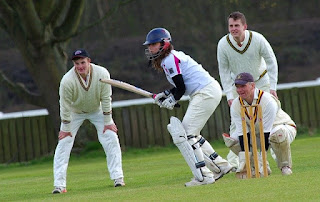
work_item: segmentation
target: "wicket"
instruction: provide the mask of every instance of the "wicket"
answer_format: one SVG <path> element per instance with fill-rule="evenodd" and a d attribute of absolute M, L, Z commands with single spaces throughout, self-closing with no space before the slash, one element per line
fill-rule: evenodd
<path fill-rule="evenodd" d="M 254 159 L 255 176 L 256 178 L 260 178 L 259 167 L 258 154 L 256 137 L 255 124 L 253 109 L 253 108 L 257 109 L 257 118 L 259 122 L 260 144 L 260 150 L 262 155 L 263 167 L 263 176 L 266 177 L 268 176 L 267 163 L 267 156 L 265 148 L 265 143 L 263 127 L 262 114 L 262 109 L 260 105 L 259 104 L 256 104 L 252 105 L 242 105 L 241 110 L 242 127 L 243 131 L 243 136 L 245 153 L 246 165 L 247 174 L 247 178 L 252 178 L 251 168 L 250 163 L 249 148 L 246 123 L 245 112 L 247 108 L 249 109 L 249 113 L 246 114 L 248 115 L 250 122 L 250 132 L 252 147 L 253 161 Z"/>

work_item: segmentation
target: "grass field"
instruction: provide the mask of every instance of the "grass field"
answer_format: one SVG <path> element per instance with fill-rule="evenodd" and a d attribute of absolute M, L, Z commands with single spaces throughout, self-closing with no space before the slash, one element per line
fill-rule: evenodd
<path fill-rule="evenodd" d="M 152 148 L 140 150 L 130 149 L 123 154 L 123 164 L 126 186 L 114 188 L 107 172 L 104 154 L 101 149 L 88 151 L 80 155 L 72 155 L 70 161 L 68 170 L 67 193 L 63 194 L 51 194 L 53 187 L 52 157 L 27 164 L 4 165 L 0 166 L 0 201 L 320 201 L 320 177 L 319 172 L 320 164 L 319 155 L 320 133 L 311 137 L 306 135 L 299 135 L 292 144 L 293 168 L 293 176 L 283 176 L 270 156 L 268 158 L 273 172 L 270 177 L 257 179 L 243 180 L 236 179 L 234 173 L 229 174 L 211 185 L 184 188 L 184 183 L 190 180 L 192 175 L 177 148 L 173 146 L 162 148 Z M 213 146 L 219 154 L 225 157 L 228 151 L 221 141 L 213 142 Z"/>

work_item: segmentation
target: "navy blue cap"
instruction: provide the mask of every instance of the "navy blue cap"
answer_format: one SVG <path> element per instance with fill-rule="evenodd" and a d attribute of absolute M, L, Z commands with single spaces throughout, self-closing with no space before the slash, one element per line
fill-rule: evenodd
<path fill-rule="evenodd" d="M 244 72 L 239 74 L 236 77 L 235 81 L 235 85 L 244 85 L 248 83 L 249 82 L 254 82 L 253 76 L 249 73 Z"/>
<path fill-rule="evenodd" d="M 79 50 L 74 51 L 71 58 L 73 60 L 76 58 L 84 58 L 89 57 L 89 55 L 87 51 L 83 49 L 79 49 Z"/>

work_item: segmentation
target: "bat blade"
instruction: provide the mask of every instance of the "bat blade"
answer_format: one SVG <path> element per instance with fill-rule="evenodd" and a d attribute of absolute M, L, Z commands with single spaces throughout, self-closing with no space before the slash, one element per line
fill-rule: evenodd
<path fill-rule="evenodd" d="M 135 93 L 149 98 L 153 98 L 157 95 L 150 92 L 132 85 L 128 83 L 121 81 L 113 79 L 100 79 L 101 82 L 109 84 L 115 87 L 116 87 Z M 176 102 L 175 107 L 179 107 L 181 106 L 177 103 Z"/>
<path fill-rule="evenodd" d="M 125 82 L 113 79 L 100 79 L 100 81 L 122 89 L 135 93 L 146 97 L 153 98 L 154 94 L 143 89 L 137 87 Z"/>

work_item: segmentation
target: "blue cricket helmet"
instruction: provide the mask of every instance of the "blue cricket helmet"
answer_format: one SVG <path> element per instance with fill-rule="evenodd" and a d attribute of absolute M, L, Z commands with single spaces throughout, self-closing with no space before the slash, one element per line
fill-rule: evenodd
<path fill-rule="evenodd" d="M 164 28 L 154 28 L 148 33 L 146 37 L 146 41 L 142 44 L 144 45 L 148 45 L 154 43 L 165 41 L 167 42 L 171 42 L 171 36 L 169 32 L 169 31 Z"/>

